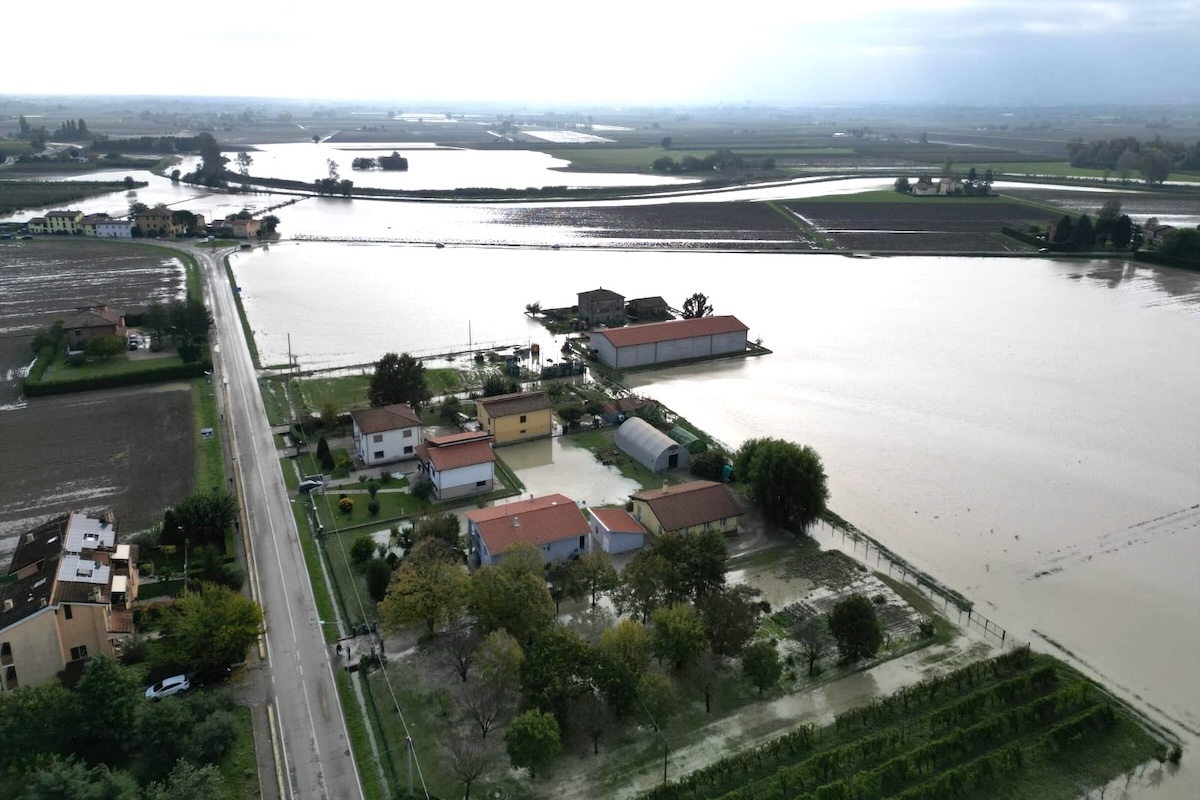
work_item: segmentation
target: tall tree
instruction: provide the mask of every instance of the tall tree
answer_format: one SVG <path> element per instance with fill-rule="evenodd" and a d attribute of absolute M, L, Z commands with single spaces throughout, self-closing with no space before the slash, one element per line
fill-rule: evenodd
<path fill-rule="evenodd" d="M 713 309 L 705 294 L 697 292 L 685 299 L 682 309 L 682 315 L 685 319 L 705 317 L 712 315 Z"/>
<path fill-rule="evenodd" d="M 580 600 L 586 593 L 578 580 L 570 562 L 559 558 L 550 564 L 546 572 L 546 580 L 550 594 L 554 602 L 556 616 L 560 611 L 561 602 L 566 599 Z"/>
<path fill-rule="evenodd" d="M 522 688 L 533 704 L 556 715 L 561 720 L 566 720 L 569 704 L 576 697 L 591 688 L 594 668 L 592 650 L 578 633 L 556 622 L 540 632 L 528 650 L 521 672 Z"/>
<path fill-rule="evenodd" d="M 1126 214 L 1122 214 L 1115 222 L 1112 229 L 1111 236 L 1113 246 L 1120 249 L 1130 246 L 1133 230 L 1133 224 L 1131 218 Z"/>
<path fill-rule="evenodd" d="M 638 683 L 646 669 L 653 654 L 653 646 L 650 633 L 643 624 L 626 618 L 614 627 L 602 632 L 596 650 L 596 682 L 616 714 L 622 716 L 630 710 L 635 700 Z"/>
<path fill-rule="evenodd" d="M 395 575 L 379 608 L 380 619 L 389 627 L 393 629 L 415 624 L 424 624 L 426 633 L 433 634 L 440 626 L 448 624 L 460 616 L 468 582 L 467 573 L 461 564 L 437 545 L 437 540 L 429 539 L 413 547 L 412 555 L 407 556 Z"/>
<path fill-rule="evenodd" d="M 424 364 L 407 353 L 401 354 L 387 353 L 376 364 L 369 388 L 369 398 L 372 406 L 381 406 L 407 403 L 417 410 L 431 397 L 426 381 Z"/>
<path fill-rule="evenodd" d="M 200 589 L 184 593 L 176 603 L 176 614 L 169 617 L 164 625 L 165 643 L 176 662 L 198 671 L 210 667 L 224 667 L 244 660 L 247 649 L 257 639 L 262 627 L 262 612 L 258 604 L 227 587 L 213 584 L 202 584 Z"/>
<path fill-rule="evenodd" d="M 773 686 L 777 683 L 782 673 L 782 666 L 776 646 L 772 641 L 764 640 L 759 640 L 747 646 L 742 657 L 744 674 L 759 691 L 760 696 L 764 690 Z"/>
<path fill-rule="evenodd" d="M 678 710 L 678 701 L 671 681 L 659 671 L 647 671 L 639 680 L 637 692 L 638 697 L 648 713 L 652 715 L 654 724 L 662 727 Z"/>
<path fill-rule="evenodd" d="M 137 782 L 130 774 L 102 765 L 97 765 L 90 768 L 75 759 L 55 756 L 45 761 L 38 769 L 22 777 L 23 791 L 18 795 L 12 795 L 23 800 L 140 800 L 141 796 Z"/>
<path fill-rule="evenodd" d="M 519 684 L 521 671 L 525 656 L 520 644 L 507 631 L 497 630 L 485 635 L 476 656 L 476 664 L 480 679 L 484 684 L 506 687 L 514 687 Z"/>
<path fill-rule="evenodd" d="M 855 594 L 837 604 L 831 613 L 829 623 L 830 631 L 837 643 L 840 656 L 849 661 L 855 661 L 861 658 L 872 658 L 883 644 L 883 632 L 873 605 L 869 599 L 862 595 Z"/>
<path fill-rule="evenodd" d="M 186 544 L 191 547 L 199 547 L 205 545 L 215 545 L 224 552 L 226 534 L 238 516 L 237 500 L 233 495 L 224 492 L 200 491 L 188 496 L 178 503 L 172 509 L 176 530 L 162 530 L 163 540 L 170 544 Z"/>
<path fill-rule="evenodd" d="M 1117 173 L 1123 184 L 1128 184 L 1133 172 L 1139 168 L 1140 158 L 1135 149 L 1126 149 L 1121 153 L 1116 162 L 1116 167 Z"/>
<path fill-rule="evenodd" d="M 113 731 L 133 731 L 138 701 L 142 701 L 142 670 L 124 667 L 112 657 L 101 655 L 89 659 L 72 697 L 72 726 L 61 733 L 71 738 L 71 752 L 80 756 L 89 763 L 109 762 L 115 754 L 124 752 L 131 744 L 130 740 L 123 737 L 118 741 L 113 741 Z"/>
<path fill-rule="evenodd" d="M 599 754 L 599 742 L 612 723 L 612 714 L 607 704 L 595 692 L 586 692 L 578 697 L 574 702 L 571 714 L 572 726 L 584 732 L 592 743 L 594 756 Z"/>
<path fill-rule="evenodd" d="M 245 177 L 248 173 L 249 168 L 253 163 L 253 158 L 247 151 L 243 150 L 238 152 L 235 160 L 238 166 L 239 172 Z"/>
<path fill-rule="evenodd" d="M 463 785 L 463 800 L 469 800 L 471 789 L 475 782 L 485 775 L 494 762 L 494 755 L 491 747 L 484 742 L 455 732 L 446 745 L 447 759 L 450 770 L 456 780 Z"/>
<path fill-rule="evenodd" d="M 484 566 L 471 575 L 467 595 L 468 608 L 486 631 L 504 629 L 522 642 L 528 642 L 535 633 L 551 623 L 555 615 L 554 603 L 542 575 L 504 567 L 508 562 L 508 551 L 499 566 Z"/>
<path fill-rule="evenodd" d="M 1064 214 L 1054 228 L 1053 243 L 1063 244 L 1071 241 L 1073 234 L 1073 221 L 1069 215 Z"/>
<path fill-rule="evenodd" d="M 609 553 L 599 548 L 595 548 L 584 553 L 572 563 L 575 579 L 590 599 L 592 608 L 595 608 L 599 596 L 616 588 L 618 581 L 618 576 Z"/>
<path fill-rule="evenodd" d="M 505 735 L 505 745 L 513 768 L 528 768 L 531 779 L 536 777 L 536 772 L 550 763 L 561 750 L 560 728 L 554 716 L 535 709 L 531 709 L 514 719 Z"/>
<path fill-rule="evenodd" d="M 649 617 L 663 602 L 665 582 L 672 571 L 672 565 L 662 556 L 656 554 L 644 548 L 636 554 L 621 573 L 620 582 L 613 595 L 613 601 L 619 611 L 624 614 L 637 614 L 645 624 Z"/>
<path fill-rule="evenodd" d="M 653 648 L 655 656 L 661 661 L 668 661 L 673 664 L 676 670 L 682 670 L 702 652 L 707 645 L 707 638 L 702 620 L 693 606 L 682 603 L 658 609 L 653 615 Z"/>
<path fill-rule="evenodd" d="M 478 630 L 472 627 L 463 627 L 448 632 L 442 637 L 438 649 L 438 658 L 442 665 L 451 671 L 463 682 L 467 682 L 475 655 L 481 643 L 482 637 Z"/>
<path fill-rule="evenodd" d="M 761 591 L 744 584 L 727 586 L 699 598 L 696 604 L 703 620 L 710 647 L 716 656 L 737 657 L 756 634 L 763 614 L 770 612 L 770 604 L 761 599 Z"/>
<path fill-rule="evenodd" d="M 1095 229 L 1089 215 L 1083 214 L 1079 219 L 1072 232 L 1072 241 L 1075 246 L 1081 249 L 1086 249 L 1091 247 L 1095 244 L 1096 236 Z"/>
<path fill-rule="evenodd" d="M 1168 178 L 1173 167 L 1173 159 L 1168 153 L 1158 148 L 1151 148 L 1142 153 L 1138 168 L 1147 184 L 1162 183 Z"/>
<path fill-rule="evenodd" d="M 181 759 L 170 772 L 165 782 L 152 784 L 145 791 L 144 800 L 208 800 L 224 796 L 226 790 L 223 776 L 217 766 L 212 764 L 196 767 Z"/>
<path fill-rule="evenodd" d="M 798 640 L 802 656 L 807 663 L 807 673 L 810 677 L 815 674 L 817 662 L 824 656 L 827 648 L 827 628 L 823 617 L 814 616 L 808 618 L 798 625 L 794 632 L 794 636 Z"/>
<path fill-rule="evenodd" d="M 818 520 L 825 510 L 829 494 L 826 482 L 826 476 L 820 456 L 813 448 L 777 439 L 751 439 L 742 445 L 735 457 L 735 472 L 746 485 L 752 498 L 768 520 L 778 525 L 802 532 Z"/>

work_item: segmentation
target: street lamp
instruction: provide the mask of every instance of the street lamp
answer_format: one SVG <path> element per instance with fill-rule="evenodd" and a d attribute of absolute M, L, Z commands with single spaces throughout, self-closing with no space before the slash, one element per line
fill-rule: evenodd
<path fill-rule="evenodd" d="M 188 588 L 188 577 L 189 573 L 188 566 L 189 539 L 185 535 L 185 551 L 184 574 L 184 591 L 187 592 Z M 181 534 L 183 533 L 183 529 L 180 525 L 177 531 Z"/>

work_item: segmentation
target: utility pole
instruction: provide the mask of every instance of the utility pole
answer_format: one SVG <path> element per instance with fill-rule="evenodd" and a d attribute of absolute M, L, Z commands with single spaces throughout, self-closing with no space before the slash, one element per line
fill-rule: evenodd
<path fill-rule="evenodd" d="M 410 736 L 406 736 L 405 740 L 407 756 L 408 778 L 408 795 L 410 798 L 414 796 L 413 791 L 413 744 Z"/>
<path fill-rule="evenodd" d="M 189 571 L 188 566 L 189 544 L 189 539 L 185 536 L 185 551 L 184 574 L 184 591 L 187 592 L 188 588 L 188 583 Z"/>

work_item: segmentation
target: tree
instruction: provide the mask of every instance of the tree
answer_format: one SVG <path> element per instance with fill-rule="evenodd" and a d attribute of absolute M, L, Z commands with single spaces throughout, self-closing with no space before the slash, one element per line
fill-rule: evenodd
<path fill-rule="evenodd" d="M 103 360 L 107 360 L 126 350 L 126 342 L 123 336 L 115 335 L 105 335 L 88 340 L 85 345 L 85 350 L 88 355 Z"/>
<path fill-rule="evenodd" d="M 238 152 L 235 161 L 238 166 L 239 170 L 243 177 L 247 176 L 249 168 L 253 163 L 253 159 L 248 152 L 243 150 Z"/>
<path fill-rule="evenodd" d="M 702 618 L 710 647 L 716 656 L 737 657 L 754 637 L 758 629 L 762 615 L 770 612 L 770 604 L 761 600 L 761 591 L 744 584 L 727 586 L 699 598 L 696 604 Z"/>
<path fill-rule="evenodd" d="M 177 663 L 199 670 L 212 667 L 224 667 L 244 660 L 247 648 L 257 639 L 262 627 L 262 611 L 257 604 L 225 586 L 202 583 L 200 589 L 186 592 L 177 601 L 175 615 L 167 617 L 164 626 L 166 643 Z"/>
<path fill-rule="evenodd" d="M 19 129 L 21 134 L 24 135 L 28 134 L 30 132 L 31 128 L 30 124 L 24 115 L 19 115 Z"/>
<path fill-rule="evenodd" d="M 1116 162 L 1117 173 L 1123 184 L 1128 184 L 1130 178 L 1133 172 L 1138 169 L 1140 161 L 1139 157 L 1136 151 L 1132 149 L 1126 149 L 1121 153 Z"/>
<path fill-rule="evenodd" d="M 505 629 L 520 641 L 529 641 L 534 634 L 551 623 L 555 616 L 554 602 L 544 580 L 541 554 L 528 544 L 506 547 L 500 565 L 483 566 L 472 575 L 468 589 L 468 608 L 486 631 Z"/>
<path fill-rule="evenodd" d="M 1054 227 L 1053 242 L 1059 244 L 1063 244 L 1071 241 L 1073 234 L 1073 221 L 1069 215 L 1065 214 Z"/>
<path fill-rule="evenodd" d="M 584 591 L 577 579 L 571 563 L 561 558 L 551 563 L 546 573 L 546 579 L 550 593 L 555 605 L 555 614 L 559 614 L 561 602 L 565 599 L 581 599 L 584 595 Z"/>
<path fill-rule="evenodd" d="M 0 738 L 5 744 L 0 750 L 0 771 L 31 771 L 45 755 L 69 752 L 70 742 L 62 733 L 72 729 L 73 702 L 74 696 L 60 682 L 22 686 L 19 690 L 0 692 Z"/>
<path fill-rule="evenodd" d="M 423 541 L 431 539 L 437 540 L 445 544 L 452 550 L 457 550 L 460 546 L 460 530 L 461 524 L 458 516 L 448 510 L 424 515 L 415 519 L 411 531 L 412 540 L 415 545 Z"/>
<path fill-rule="evenodd" d="M 827 646 L 827 630 L 823 618 L 815 616 L 808 618 L 798 625 L 794 634 L 799 643 L 802 656 L 807 661 L 807 673 L 810 677 L 815 674 L 817 662 L 824 656 Z"/>
<path fill-rule="evenodd" d="M 829 494 L 826 482 L 826 476 L 820 456 L 812 447 L 799 445 L 779 439 L 749 439 L 739 450 L 735 457 L 735 471 L 739 479 L 745 483 L 753 500 L 769 521 L 780 526 L 804 531 L 821 517 L 825 510 Z"/>
<path fill-rule="evenodd" d="M 332 452 L 325 437 L 321 436 L 318 440 L 316 451 L 316 457 L 323 470 L 327 471 L 331 471 L 335 468 L 335 464 Z"/>
<path fill-rule="evenodd" d="M 596 676 L 599 687 L 615 712 L 620 716 L 627 712 L 635 699 L 638 682 L 645 671 L 653 654 L 653 645 L 651 635 L 644 625 L 635 621 L 626 619 L 601 633 L 599 642 L 596 648 Z"/>
<path fill-rule="evenodd" d="M 1200 229 L 1192 228 L 1181 228 L 1170 232 L 1166 235 L 1158 249 L 1159 253 L 1165 256 L 1196 261 L 1200 260 Z"/>
<path fill-rule="evenodd" d="M 460 562 L 437 547 L 439 541 L 430 539 L 416 545 L 396 573 L 378 610 L 384 624 L 393 629 L 420 623 L 424 624 L 427 634 L 433 634 L 439 625 L 448 624 L 460 616 L 463 608 L 463 600 L 468 584 L 468 577 Z"/>
<path fill-rule="evenodd" d="M 894 182 L 894 192 L 905 194 L 911 194 L 912 190 L 911 184 L 908 178 L 903 176 L 897 178 Z"/>
<path fill-rule="evenodd" d="M 654 671 L 648 671 L 643 674 L 638 683 L 637 694 L 641 704 L 652 717 L 655 725 L 661 728 L 672 717 L 679 711 L 679 705 L 677 697 L 670 680 L 660 672 Z"/>
<path fill-rule="evenodd" d="M 694 456 L 690 459 L 689 469 L 692 475 L 703 480 L 722 481 L 724 468 L 727 462 L 723 453 L 715 449 L 708 449 Z"/>
<path fill-rule="evenodd" d="M 609 708 L 602 699 L 593 692 L 587 692 L 576 698 L 571 713 L 572 725 L 577 727 L 585 733 L 593 745 L 593 755 L 599 755 L 599 741 L 610 726 L 612 721 L 612 715 Z"/>
<path fill-rule="evenodd" d="M 336 405 L 332 402 L 325 402 L 322 407 L 320 414 L 321 426 L 327 429 L 332 429 L 338 422 L 338 410 Z"/>
<path fill-rule="evenodd" d="M 556 622 L 540 631 L 529 648 L 521 672 L 521 687 L 533 705 L 553 713 L 562 721 L 566 720 L 569 703 L 581 693 L 591 689 L 594 668 L 592 650 L 579 633 Z"/>
<path fill-rule="evenodd" d="M 478 630 L 472 627 L 464 627 L 449 631 L 442 637 L 438 649 L 439 660 L 463 682 L 467 682 L 475 654 L 480 645 L 482 638 Z"/>
<path fill-rule="evenodd" d="M 1130 245 L 1133 231 L 1133 224 L 1131 219 L 1127 214 L 1123 214 L 1117 218 L 1113 225 L 1111 236 L 1112 243 L 1115 248 L 1122 249 Z"/>
<path fill-rule="evenodd" d="M 482 389 L 483 397 L 489 397 L 501 395 L 508 393 L 509 389 L 509 381 L 501 374 L 497 372 L 493 372 L 486 377 Z"/>
<path fill-rule="evenodd" d="M 390 584 L 392 573 L 392 569 L 387 560 L 380 558 L 373 558 L 367 563 L 364 571 L 369 595 L 377 603 L 382 602 L 386 596 L 387 590 Z"/>
<path fill-rule="evenodd" d="M 922 132 L 922 133 L 919 139 L 920 144 L 925 145 L 929 143 L 928 139 L 927 132 Z"/>
<path fill-rule="evenodd" d="M 665 660 L 673 664 L 676 670 L 683 670 L 707 645 L 707 637 L 702 620 L 693 606 L 681 603 L 656 610 L 653 615 L 653 652 L 660 662 Z"/>
<path fill-rule="evenodd" d="M 170 772 L 165 783 L 154 783 L 147 788 L 144 796 L 145 800 L 208 800 L 224 796 L 226 790 L 223 776 L 217 766 L 212 764 L 196 767 L 181 759 Z"/>
<path fill-rule="evenodd" d="M 262 218 L 259 237 L 268 237 L 275 234 L 281 221 L 276 215 L 268 214 Z"/>
<path fill-rule="evenodd" d="M 475 660 L 480 680 L 488 686 L 513 687 L 519 685 L 521 669 L 526 657 L 520 645 L 507 631 L 497 630 L 486 635 L 479 648 Z"/>
<path fill-rule="evenodd" d="M 1147 184 L 1162 183 L 1168 178 L 1173 167 L 1173 159 L 1168 153 L 1158 148 L 1151 148 L 1142 153 L 1139 161 L 1138 168 Z"/>
<path fill-rule="evenodd" d="M 361 569 L 374 557 L 376 549 L 374 539 L 368 534 L 361 534 L 355 538 L 350 547 L 350 555 L 352 563 L 357 567 Z"/>
<path fill-rule="evenodd" d="M 638 614 L 645 624 L 649 617 L 663 602 L 664 586 L 668 576 L 672 571 L 672 566 L 665 558 L 644 548 L 637 553 L 621 573 L 620 582 L 613 596 L 614 603 L 621 614 Z"/>
<path fill-rule="evenodd" d="M 697 318 L 711 316 L 713 312 L 712 306 L 709 304 L 707 296 L 698 292 L 685 299 L 682 309 L 682 315 L 684 319 Z"/>
<path fill-rule="evenodd" d="M 191 546 L 215 545 L 224 552 L 226 531 L 232 526 L 238 515 L 237 499 L 232 495 L 224 492 L 200 491 L 186 497 L 172 508 L 172 514 L 176 530 L 163 529 L 163 540 L 169 544 L 187 544 Z"/>
<path fill-rule="evenodd" d="M 143 702 L 142 673 L 140 669 L 124 667 L 114 659 L 104 654 L 92 658 L 88 661 L 71 698 L 71 725 L 63 734 L 69 735 L 71 743 L 70 752 L 80 756 L 88 763 L 108 762 L 117 753 L 123 753 L 130 743 L 127 739 L 113 740 L 112 731 L 132 731 L 139 702 Z"/>
<path fill-rule="evenodd" d="M 576 427 L 585 414 L 583 406 L 577 403 L 568 403 L 557 408 L 556 412 L 560 419 L 565 423 L 565 427 L 569 430 Z"/>
<path fill-rule="evenodd" d="M 1122 202 L 1118 199 L 1109 199 L 1104 202 L 1098 214 L 1098 219 L 1114 222 L 1121 216 Z"/>
<path fill-rule="evenodd" d="M 331 158 L 326 161 L 328 177 L 329 181 L 336 183 L 340 180 L 338 165 L 334 159 Z"/>
<path fill-rule="evenodd" d="M 141 797 L 136 780 L 129 774 L 101 764 L 90 768 L 75 759 L 53 756 L 36 770 L 22 776 L 23 790 L 19 796 L 23 800 L 137 800 Z"/>
<path fill-rule="evenodd" d="M 560 728 L 557 721 L 553 715 L 534 709 L 530 709 L 514 719 L 505 735 L 505 745 L 513 768 L 528 768 L 531 778 L 536 777 L 536 771 L 549 764 L 561 750 Z"/>
<path fill-rule="evenodd" d="M 616 588 L 619 579 L 609 553 L 601 549 L 597 548 L 584 552 L 572 564 L 573 575 L 584 595 L 590 597 L 591 607 L 595 608 L 599 596 Z"/>
<path fill-rule="evenodd" d="M 718 591 L 725 586 L 728 555 L 723 534 L 716 530 L 707 530 L 696 533 L 670 533 L 658 535 L 647 550 L 651 553 L 662 557 L 670 567 L 662 577 L 661 591 L 667 604 L 685 601 L 695 601 L 707 594 Z"/>
<path fill-rule="evenodd" d="M 453 775 L 463 786 L 463 800 L 469 800 L 472 785 L 485 774 L 492 764 L 494 757 L 492 750 L 485 742 L 456 733 L 452 735 L 446 746 L 449 767 Z"/>
<path fill-rule="evenodd" d="M 662 149 L 666 150 L 670 150 L 673 142 L 672 137 L 668 136 L 664 136 L 660 142 Z"/>
<path fill-rule="evenodd" d="M 1075 246 L 1082 249 L 1087 249 L 1094 245 L 1096 237 L 1095 228 L 1088 214 L 1084 214 L 1079 219 L 1072 232 L 1072 241 Z"/>
<path fill-rule="evenodd" d="M 775 685 L 782 674 L 782 666 L 777 649 L 773 641 L 765 640 L 759 640 L 747 646 L 742 657 L 744 674 L 759 691 L 760 696 L 765 689 Z"/>
<path fill-rule="evenodd" d="M 856 594 L 836 604 L 831 614 L 829 625 L 830 631 L 836 642 L 840 656 L 847 661 L 854 661 L 863 658 L 872 658 L 883 644 L 883 632 L 872 602 L 863 595 Z"/>
<path fill-rule="evenodd" d="M 407 353 L 401 354 L 387 353 L 376 364 L 369 388 L 369 397 L 372 407 L 408 403 L 417 411 L 429 399 L 430 393 L 426 383 L 424 364 Z"/>

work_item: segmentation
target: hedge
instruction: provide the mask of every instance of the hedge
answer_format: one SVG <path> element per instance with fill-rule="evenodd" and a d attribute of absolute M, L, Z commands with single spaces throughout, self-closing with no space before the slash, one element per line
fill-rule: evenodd
<path fill-rule="evenodd" d="M 197 378 L 212 370 L 211 362 L 206 359 L 194 362 L 150 366 L 146 369 L 132 372 L 64 379 L 44 382 L 32 372 L 24 385 L 24 392 L 27 397 L 41 397 L 102 389 L 117 388 L 160 382 Z"/>

